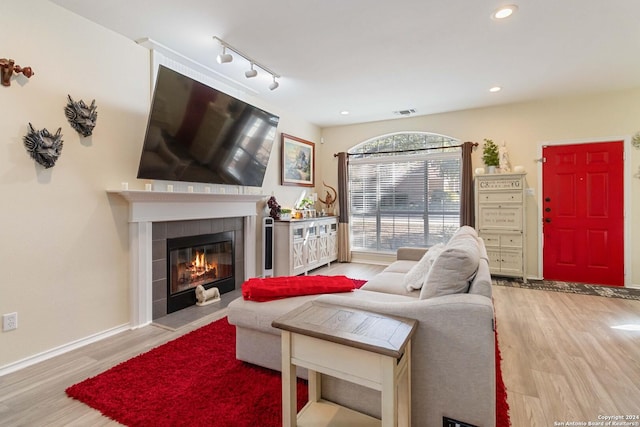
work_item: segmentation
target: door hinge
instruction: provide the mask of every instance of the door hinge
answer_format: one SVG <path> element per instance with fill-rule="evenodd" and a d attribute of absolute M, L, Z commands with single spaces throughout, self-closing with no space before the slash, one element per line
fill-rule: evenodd
<path fill-rule="evenodd" d="M 546 163 L 546 157 L 542 157 L 538 159 L 535 159 L 535 162 Z"/>

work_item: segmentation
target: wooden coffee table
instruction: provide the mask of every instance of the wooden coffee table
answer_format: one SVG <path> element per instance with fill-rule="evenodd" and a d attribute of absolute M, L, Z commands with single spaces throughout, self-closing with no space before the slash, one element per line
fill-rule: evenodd
<path fill-rule="evenodd" d="M 417 320 L 385 315 L 346 307 L 312 301 L 271 322 L 273 326 L 282 330 L 282 372 L 283 426 L 411 426 L 411 338 L 417 325 Z M 381 420 L 321 399 L 321 373 L 381 391 Z M 309 403 L 297 414 L 296 376 L 295 371 L 296 366 L 306 367 L 309 372 Z"/>

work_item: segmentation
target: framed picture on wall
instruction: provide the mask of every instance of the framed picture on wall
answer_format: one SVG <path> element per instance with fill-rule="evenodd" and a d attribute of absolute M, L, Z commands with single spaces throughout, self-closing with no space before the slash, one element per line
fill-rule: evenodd
<path fill-rule="evenodd" d="M 315 163 L 315 143 L 289 135 L 281 133 L 281 185 L 288 185 L 314 187 Z"/>

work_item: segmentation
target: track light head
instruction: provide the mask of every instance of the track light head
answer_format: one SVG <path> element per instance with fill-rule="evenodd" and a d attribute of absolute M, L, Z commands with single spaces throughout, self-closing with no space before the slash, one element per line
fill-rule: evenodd
<path fill-rule="evenodd" d="M 269 86 L 268 88 L 273 91 L 279 87 L 279 83 L 276 81 L 276 77 L 274 75 L 273 77 L 273 81 Z"/>
<path fill-rule="evenodd" d="M 257 76 L 259 71 L 255 68 L 259 68 L 266 73 L 270 74 L 272 76 L 273 82 L 267 87 L 272 91 L 278 88 L 279 84 L 275 79 L 281 77 L 279 74 L 268 68 L 263 64 L 256 62 L 254 59 L 243 53 L 241 51 L 225 42 L 215 35 L 213 39 L 217 41 L 222 48 L 222 52 L 216 58 L 218 63 L 220 64 L 232 62 L 233 56 L 226 52 L 227 48 L 235 54 L 250 63 L 250 70 L 245 71 L 245 77 L 249 79 Z"/>
<path fill-rule="evenodd" d="M 217 61 L 219 64 L 228 63 L 232 62 L 233 58 L 234 57 L 230 54 L 226 54 L 226 46 L 223 46 L 223 50 L 222 53 L 217 56 Z"/>
<path fill-rule="evenodd" d="M 245 77 L 247 78 L 251 78 L 256 77 L 258 73 L 257 70 L 254 69 L 254 65 L 255 64 L 251 63 L 251 69 L 245 72 Z"/>

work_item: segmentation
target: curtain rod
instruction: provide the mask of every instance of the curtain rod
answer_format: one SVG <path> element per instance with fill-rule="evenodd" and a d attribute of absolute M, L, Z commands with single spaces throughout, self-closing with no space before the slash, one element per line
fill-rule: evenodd
<path fill-rule="evenodd" d="M 459 148 L 463 147 L 465 143 L 462 144 L 444 147 L 429 147 L 425 148 L 404 150 L 396 151 L 383 151 L 372 153 L 350 153 L 346 152 L 347 156 L 369 155 L 382 154 L 389 154 L 409 152 L 422 151 L 439 150 L 447 148 Z M 480 144 L 474 141 L 472 144 L 474 148 Z M 334 153 L 333 157 L 338 157 L 339 153 Z"/>

